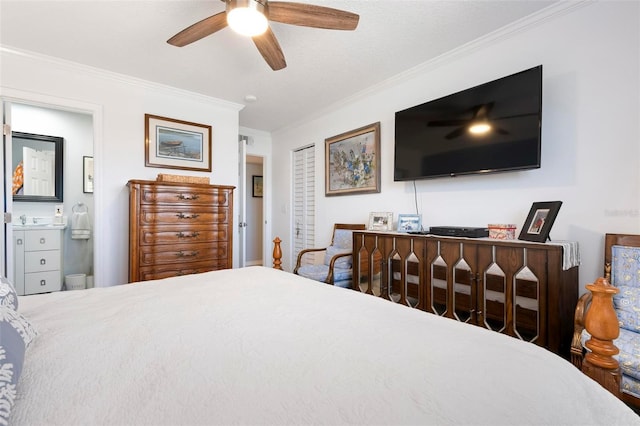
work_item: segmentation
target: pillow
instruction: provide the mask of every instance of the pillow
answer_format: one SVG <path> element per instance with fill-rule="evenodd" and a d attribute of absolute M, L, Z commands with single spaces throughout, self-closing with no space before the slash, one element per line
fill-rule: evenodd
<path fill-rule="evenodd" d="M 17 293 L 13 285 L 4 277 L 0 275 L 0 306 L 12 308 L 13 310 L 17 310 L 18 306 L 18 300 Z"/>
<path fill-rule="evenodd" d="M 352 249 L 341 248 L 333 246 L 329 246 L 326 250 L 325 258 L 324 263 L 329 266 L 332 257 L 338 254 L 352 253 Z M 351 268 L 352 262 L 352 256 L 346 256 L 336 259 L 334 266 L 336 268 L 344 268 L 346 269 Z"/>
<path fill-rule="evenodd" d="M 17 388 L 17 384 L 23 368 L 25 351 L 28 346 L 36 335 L 35 331 L 29 322 L 18 312 L 10 308 L 4 307 L 0 307 L 0 424 L 8 424 L 11 411 L 16 398 Z"/>

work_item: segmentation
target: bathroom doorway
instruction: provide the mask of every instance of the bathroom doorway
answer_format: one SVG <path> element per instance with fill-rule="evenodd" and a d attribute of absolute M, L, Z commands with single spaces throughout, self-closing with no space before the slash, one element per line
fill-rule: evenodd
<path fill-rule="evenodd" d="M 4 271 L 6 276 L 13 280 L 14 275 L 13 225 L 23 221 L 43 224 L 50 220 L 57 220 L 56 215 L 61 215 L 66 225 L 62 238 L 63 256 L 63 276 L 78 274 L 88 275 L 90 285 L 95 272 L 94 257 L 94 233 L 90 233 L 88 238 L 77 238 L 78 233 L 72 236 L 72 229 L 74 213 L 80 211 L 88 213 L 90 231 L 94 230 L 96 206 L 94 200 L 94 193 L 100 189 L 95 184 L 95 175 L 93 168 L 95 133 L 95 112 L 72 106 L 44 104 L 35 100 L 2 98 L 2 104 L 5 133 L 4 143 L 5 147 L 4 172 L 6 185 L 2 188 L 5 210 L 5 223 L 4 230 Z M 63 139 L 63 168 L 62 201 L 21 200 L 13 195 L 12 181 L 19 173 L 15 158 L 22 149 L 18 147 L 14 153 L 12 136 L 15 132 L 58 137 Z"/>

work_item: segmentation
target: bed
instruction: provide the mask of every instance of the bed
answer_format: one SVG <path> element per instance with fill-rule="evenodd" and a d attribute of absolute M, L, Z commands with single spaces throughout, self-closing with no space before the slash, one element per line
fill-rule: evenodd
<path fill-rule="evenodd" d="M 248 267 L 105 288 L 20 297 L 18 310 L 39 332 L 27 349 L 10 420 L 11 425 L 83 425 L 334 424 L 476 424 L 481 425 L 640 424 L 634 412 L 567 361 L 538 346 L 494 332 L 431 315 L 372 296 L 310 280 L 267 267 Z"/>

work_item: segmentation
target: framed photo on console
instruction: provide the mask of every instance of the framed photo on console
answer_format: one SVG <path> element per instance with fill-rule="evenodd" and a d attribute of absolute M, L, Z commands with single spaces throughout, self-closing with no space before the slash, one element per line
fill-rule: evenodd
<path fill-rule="evenodd" d="M 393 224 L 393 212 L 371 212 L 369 218 L 369 224 L 368 229 L 378 231 L 385 231 L 392 230 Z"/>
<path fill-rule="evenodd" d="M 410 232 L 421 231 L 421 216 L 416 214 L 399 214 L 398 218 L 397 229 L 398 232 Z"/>
<path fill-rule="evenodd" d="M 553 201 L 549 202 L 534 202 L 531 208 L 518 238 L 521 240 L 544 243 L 548 240 L 550 231 L 562 204 L 562 201 Z"/>

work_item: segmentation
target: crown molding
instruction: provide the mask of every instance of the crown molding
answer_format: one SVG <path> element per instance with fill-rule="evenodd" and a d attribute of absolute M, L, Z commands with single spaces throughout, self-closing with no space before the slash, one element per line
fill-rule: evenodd
<path fill-rule="evenodd" d="M 5 45 L 0 44 L 0 53 L 24 57 L 35 60 L 42 61 L 69 71 L 78 72 L 91 76 L 120 83 L 162 92 L 192 99 L 196 101 L 208 103 L 224 108 L 230 109 L 236 111 L 241 111 L 246 105 L 236 103 L 186 90 L 114 72 L 95 67 L 90 66 L 67 60 L 46 55 Z"/>

